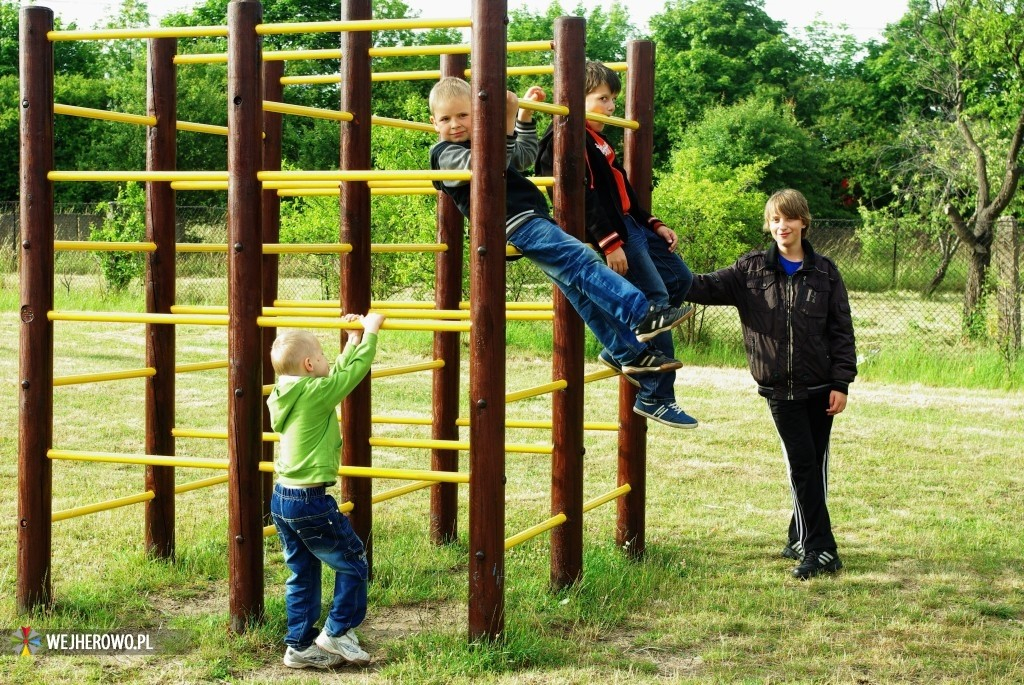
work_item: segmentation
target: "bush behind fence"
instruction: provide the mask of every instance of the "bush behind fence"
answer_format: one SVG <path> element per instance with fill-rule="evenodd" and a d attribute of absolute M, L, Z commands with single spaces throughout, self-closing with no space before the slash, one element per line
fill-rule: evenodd
<path fill-rule="evenodd" d="M 958 345 L 962 340 L 963 295 L 967 273 L 967 256 L 962 245 L 954 254 L 937 286 L 933 281 L 942 261 L 938 250 L 910 227 L 891 230 L 888 241 L 875 238 L 867 250 L 858 239 L 856 222 L 845 220 L 815 220 L 811 238 L 816 250 L 837 262 L 850 292 L 859 349 L 865 353 L 903 345 Z M 434 254 L 430 253 L 373 255 L 372 295 L 374 299 L 433 299 Z M 339 258 L 335 255 L 280 255 L 279 299 L 339 299 Z M 225 252 L 178 254 L 177 302 L 181 304 L 225 304 L 227 300 L 227 260 Z M 59 250 L 55 257 L 55 306 L 72 293 L 93 293 L 100 298 L 111 293 L 101 272 L 101 253 Z M 1015 313 L 1019 341 L 1021 284 L 1018 256 L 1005 249 L 994 253 L 990 279 L 992 285 L 987 312 L 990 337 L 995 338 L 1007 310 Z M 227 243 L 225 208 L 181 206 L 177 213 L 177 241 L 192 243 Z M 0 203 L 0 265 L 3 287 L 17 289 L 18 203 Z M 736 337 L 739 330 L 738 316 L 732 308 L 701 308 L 682 334 L 690 340 Z M 59 205 L 55 211 L 55 237 L 59 240 L 89 240 L 91 228 L 104 220 L 93 208 Z M 508 299 L 520 300 L 546 296 L 551 290 L 542 274 L 525 259 L 508 263 Z M 1019 246 L 1021 230 L 1012 219 L 999 228 L 1011 231 Z M 142 294 L 142 284 L 134 281 L 123 295 Z M 433 227 L 421 227 L 420 235 L 434 235 Z M 1015 259 L 1012 263 L 1000 263 L 1000 259 Z"/>

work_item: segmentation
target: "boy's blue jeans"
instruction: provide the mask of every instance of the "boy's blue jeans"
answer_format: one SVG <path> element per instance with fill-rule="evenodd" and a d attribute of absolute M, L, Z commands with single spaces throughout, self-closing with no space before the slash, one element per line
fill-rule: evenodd
<path fill-rule="evenodd" d="M 647 345 L 638 341 L 633 331 L 646 317 L 648 310 L 648 299 L 638 288 L 606 266 L 596 252 L 565 232 L 556 224 L 546 218 L 536 217 L 529 220 L 514 231 L 507 241 L 517 248 L 556 284 L 598 340 L 619 363 L 630 362 L 646 349 Z"/>
<path fill-rule="evenodd" d="M 655 234 L 638 224 L 631 215 L 625 215 L 624 220 L 628 233 L 628 240 L 623 246 L 629 268 L 624 277 L 646 295 L 651 304 L 678 306 L 682 303 L 692 284 L 693 274 L 679 255 L 669 250 L 668 243 Z M 646 402 L 671 402 L 675 400 L 674 384 L 676 376 L 675 370 L 664 373 L 641 374 L 634 377 L 640 384 L 639 397 Z M 650 344 L 666 357 L 675 358 L 674 340 L 672 330 L 660 334 L 651 340 Z"/>
<path fill-rule="evenodd" d="M 321 614 L 321 562 L 336 572 L 333 601 L 324 627 L 329 635 L 336 636 L 361 623 L 366 614 L 368 568 L 363 543 L 354 532 L 347 518 L 339 512 L 335 497 L 326 494 L 325 487 L 293 488 L 275 484 L 271 500 L 271 512 L 282 546 L 285 563 L 292 572 L 285 584 L 285 602 L 287 621 L 286 645 L 302 650 L 313 643 L 318 633 L 314 626 Z"/>

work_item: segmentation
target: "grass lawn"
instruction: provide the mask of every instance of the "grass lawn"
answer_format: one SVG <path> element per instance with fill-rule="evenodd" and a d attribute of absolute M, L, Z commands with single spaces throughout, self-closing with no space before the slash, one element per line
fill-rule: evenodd
<path fill-rule="evenodd" d="M 1 683 L 313 683 L 706 683 L 1021 683 L 1024 679 L 1024 546 L 1021 535 L 1024 488 L 1024 393 L 857 381 L 833 432 L 830 507 L 845 569 L 836 576 L 800 582 L 788 577 L 792 563 L 780 557 L 791 505 L 779 444 L 766 408 L 744 369 L 686 367 L 676 381 L 682 406 L 702 421 L 696 431 L 676 431 L 652 423 L 649 430 L 647 559 L 630 563 L 614 544 L 615 505 L 602 506 L 585 517 L 585 576 L 576 587 L 556 594 L 548 590 L 549 548 L 546 534 L 517 547 L 506 556 L 506 636 L 492 646 L 466 644 L 467 524 L 463 505 L 457 544 L 437 549 L 428 543 L 428 490 L 377 505 L 374 511 L 374 571 L 369 612 L 359 637 L 375 660 L 366 671 L 346 667 L 330 673 L 294 671 L 282 666 L 284 568 L 276 538 L 266 539 L 266 621 L 241 637 L 227 633 L 226 492 L 223 485 L 178 495 L 176 563 L 149 561 L 141 548 L 144 504 L 54 523 L 52 608 L 24 617 L 15 609 L 17 492 L 18 320 L 11 307 L 0 313 L 0 456 L 4 484 L 0 512 L 8 523 L 0 539 L 0 626 L 30 625 L 39 632 L 93 629 L 173 629 L 183 639 L 180 648 L 158 656 L 0 656 Z M 143 380 L 55 388 L 54 447 L 140 453 L 143 443 Z M 143 327 L 58 323 L 55 328 L 55 375 L 143 367 Z M 62 462 L 53 463 L 54 511 L 143 491 L 143 467 Z M 507 455 L 507 532 L 516 533 L 549 516 L 550 463 L 544 455 Z M 177 426 L 224 429 L 226 400 L 224 369 L 178 376 Z M 373 414 L 430 416 L 430 373 L 374 380 Z M 588 499 L 615 487 L 614 433 L 588 432 L 585 495 Z M 182 363 L 226 358 L 225 331 L 182 327 L 177 346 Z M 550 380 L 549 360 L 519 356 L 509 359 L 509 392 Z M 383 331 L 378 364 L 382 367 L 422 361 L 426 354 L 395 332 Z M 617 380 L 588 385 L 586 420 L 614 422 Z M 374 465 L 427 469 L 430 455 L 423 450 L 376 449 Z M 180 439 L 178 456 L 227 456 L 224 441 Z M 549 397 L 510 403 L 508 418 L 535 418 L 550 414 Z M 375 424 L 375 436 L 429 437 L 429 428 Z M 508 430 L 509 442 L 550 442 L 542 431 Z M 182 469 L 179 484 L 215 474 Z M 324 333 L 325 352 L 338 349 L 335 334 Z M 377 481 L 375 493 L 399 485 Z"/>

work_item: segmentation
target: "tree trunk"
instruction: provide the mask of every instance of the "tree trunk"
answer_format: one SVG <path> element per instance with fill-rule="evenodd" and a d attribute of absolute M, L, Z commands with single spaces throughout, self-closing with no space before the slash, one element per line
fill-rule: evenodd
<path fill-rule="evenodd" d="M 971 337 L 983 337 L 984 333 L 983 322 L 978 319 L 984 315 L 983 301 L 985 284 L 987 273 L 991 260 L 992 227 L 990 221 L 984 226 L 980 220 L 975 233 L 979 234 L 977 241 L 969 254 L 968 273 L 965 287 L 964 306 L 964 317 L 965 329 Z"/>
<path fill-rule="evenodd" d="M 940 244 L 942 255 L 942 259 L 925 291 L 925 297 L 931 297 L 944 280 L 953 257 L 961 242 L 954 235 L 950 235 L 947 239 L 940 238 Z"/>

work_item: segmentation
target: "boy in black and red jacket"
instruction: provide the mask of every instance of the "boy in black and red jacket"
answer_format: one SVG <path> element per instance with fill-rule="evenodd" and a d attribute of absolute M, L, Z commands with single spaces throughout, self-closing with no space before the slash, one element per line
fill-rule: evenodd
<path fill-rule="evenodd" d="M 651 303 L 676 307 L 681 305 L 692 281 L 692 275 L 686 264 L 674 251 L 677 245 L 677 236 L 672 230 L 640 204 L 622 166 L 602 132 L 604 123 L 588 120 L 586 141 L 585 202 L 588 240 L 603 254 L 608 267 L 623 276 L 645 294 Z M 674 428 L 695 428 L 698 422 L 678 406 L 674 391 L 675 372 L 640 376 L 616 363 L 619 353 L 607 347 L 598 356 L 602 363 L 623 373 L 627 380 L 640 388 L 633 409 L 636 413 Z M 585 71 L 585 110 L 605 116 L 614 115 L 616 98 L 621 90 L 621 81 L 616 73 L 600 62 L 588 60 Z M 549 128 L 541 140 L 536 169 L 538 175 L 549 176 L 554 172 L 553 129 Z M 675 358 L 674 340 L 671 332 L 665 332 L 652 339 L 651 344 L 664 357 Z"/>

